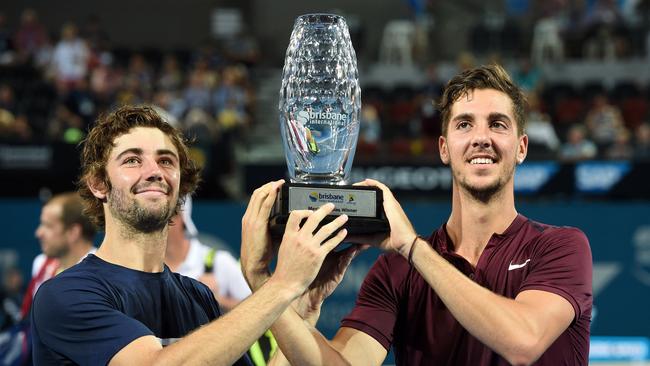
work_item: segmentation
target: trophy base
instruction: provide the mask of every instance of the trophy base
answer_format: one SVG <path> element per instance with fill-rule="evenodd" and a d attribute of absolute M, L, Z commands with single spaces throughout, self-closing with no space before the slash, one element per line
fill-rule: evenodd
<path fill-rule="evenodd" d="M 333 203 L 335 208 L 331 215 L 327 215 L 321 222 L 320 227 L 332 221 L 341 214 L 347 214 L 349 218 L 343 227 L 351 234 L 369 234 L 389 231 L 389 225 L 383 207 L 383 197 L 382 192 L 379 188 L 373 187 L 342 185 L 291 183 L 285 183 L 278 194 L 270 216 L 269 224 L 271 235 L 277 238 L 283 235 L 290 212 L 294 210 L 315 210 L 327 203 Z"/>

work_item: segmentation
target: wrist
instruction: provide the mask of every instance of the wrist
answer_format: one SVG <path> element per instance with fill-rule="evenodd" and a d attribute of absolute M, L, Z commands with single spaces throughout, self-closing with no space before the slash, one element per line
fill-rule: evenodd
<path fill-rule="evenodd" d="M 269 276 L 266 280 L 263 285 L 268 286 L 278 291 L 278 295 L 282 297 L 287 297 L 291 301 L 293 301 L 299 297 L 305 290 L 300 287 L 283 280 L 275 274 L 273 276 Z"/>
<path fill-rule="evenodd" d="M 412 261 L 413 251 L 417 241 L 420 239 L 420 235 L 415 234 L 415 237 L 411 240 L 407 241 L 399 250 L 399 254 L 401 255 L 410 262 Z"/>
<path fill-rule="evenodd" d="M 253 271 L 251 270 L 244 272 L 244 277 L 252 291 L 256 291 L 266 283 L 271 277 L 271 276 L 267 268 Z"/>

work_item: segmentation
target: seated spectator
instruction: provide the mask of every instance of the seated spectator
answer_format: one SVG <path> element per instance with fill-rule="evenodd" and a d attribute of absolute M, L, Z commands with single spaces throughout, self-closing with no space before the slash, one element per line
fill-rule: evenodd
<path fill-rule="evenodd" d="M 379 114 L 375 106 L 371 104 L 367 104 L 362 107 L 361 114 L 359 140 L 365 144 L 376 145 L 380 143 L 381 135 L 381 122 L 379 118 Z"/>
<path fill-rule="evenodd" d="M 636 139 L 634 149 L 634 158 L 638 160 L 650 161 L 650 123 L 646 122 L 637 127 L 635 134 Z"/>
<path fill-rule="evenodd" d="M 24 286 L 23 276 L 19 269 L 12 267 L 2 270 L 2 286 L 0 289 L 0 332 L 19 322 L 22 318 L 21 313 L 21 308 Z"/>
<path fill-rule="evenodd" d="M 561 35 L 563 26 L 559 14 L 551 14 L 541 18 L 534 24 L 533 37 L 531 47 L 531 58 L 536 66 L 540 66 L 549 61 L 556 62 L 560 62 L 564 60 L 564 46 Z"/>
<path fill-rule="evenodd" d="M 568 130 L 567 142 L 562 145 L 559 152 L 559 159 L 566 162 L 572 162 L 594 158 L 597 154 L 597 148 L 594 143 L 586 138 L 586 132 L 584 127 L 580 125 L 574 125 Z"/>
<path fill-rule="evenodd" d="M 615 0 L 597 0 L 590 10 L 586 14 L 583 22 L 586 35 L 584 46 L 584 55 L 588 58 L 594 58 L 611 60 L 620 56 L 624 51 L 623 49 L 626 41 L 624 36 L 625 30 L 625 26 L 623 18 L 617 3 Z"/>
<path fill-rule="evenodd" d="M 55 47 L 51 63 L 51 74 L 57 85 L 59 92 L 63 94 L 72 89 L 76 88 L 78 83 L 87 76 L 88 68 L 88 62 L 90 53 L 85 41 L 78 36 L 77 27 L 71 23 L 67 23 L 62 27 L 61 34 L 61 39 Z"/>
<path fill-rule="evenodd" d="M 624 125 L 621 112 L 618 108 L 610 103 L 607 96 L 601 93 L 594 97 L 591 108 L 588 110 L 586 118 L 586 125 L 589 131 L 591 138 L 600 146 L 606 146 L 612 144 L 616 138 L 618 132 Z"/>
<path fill-rule="evenodd" d="M 219 114 L 221 110 L 229 104 L 234 104 L 234 107 L 242 113 L 244 114 L 249 102 L 246 90 L 243 86 L 245 75 L 246 72 L 235 66 L 231 66 L 224 69 L 222 77 L 222 81 L 218 88 L 214 92 L 212 96 L 212 103 L 215 115 Z"/>
<path fill-rule="evenodd" d="M 16 112 L 16 105 L 15 94 L 13 89 L 11 85 L 7 84 L 0 84 L 0 108 L 9 112 L 14 113 Z"/>
<path fill-rule="evenodd" d="M 13 43 L 11 37 L 11 33 L 7 25 L 6 18 L 5 14 L 0 12 L 0 65 L 6 65 L 11 64 L 14 60 L 15 56 Z"/>
<path fill-rule="evenodd" d="M 541 156 L 547 153 L 556 152 L 560 145 L 560 142 L 553 125 L 550 116 L 540 110 L 539 102 L 539 98 L 535 92 L 530 92 L 527 97 L 529 104 L 529 110 L 527 118 L 528 121 L 526 129 L 526 133 L 529 138 L 529 154 L 534 155 L 539 152 Z"/>
<path fill-rule="evenodd" d="M 533 65 L 531 61 L 527 58 L 522 58 L 519 63 L 519 66 L 517 70 L 514 74 L 514 80 L 519 87 L 526 92 L 531 92 L 536 91 L 539 89 L 541 82 L 541 75 L 540 71 L 537 66 Z"/>
<path fill-rule="evenodd" d="M 189 110 L 196 108 L 206 111 L 210 111 L 210 89 L 205 78 L 206 74 L 200 73 L 192 73 L 189 78 L 189 84 L 184 92 L 184 99 L 188 109 Z"/>
<path fill-rule="evenodd" d="M 26 62 L 35 58 L 40 51 L 40 49 L 48 44 L 48 39 L 47 32 L 44 26 L 39 22 L 37 14 L 34 9 L 28 8 L 23 11 L 21 18 L 21 22 L 19 27 L 14 36 L 14 43 L 20 62 Z"/>
<path fill-rule="evenodd" d="M 157 88 L 168 91 L 175 91 L 179 90 L 182 86 L 183 80 L 183 75 L 181 70 L 178 64 L 178 59 L 172 54 L 165 56 L 161 70 L 157 80 Z"/>
<path fill-rule="evenodd" d="M 613 144 L 607 148 L 605 152 L 605 156 L 607 159 L 618 160 L 628 160 L 633 158 L 634 154 L 634 149 L 631 143 L 631 136 L 629 131 L 625 127 L 618 130 L 616 138 Z"/>

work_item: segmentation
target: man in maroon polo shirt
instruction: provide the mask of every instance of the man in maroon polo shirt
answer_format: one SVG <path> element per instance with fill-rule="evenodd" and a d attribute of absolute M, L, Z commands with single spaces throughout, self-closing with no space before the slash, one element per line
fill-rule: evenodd
<path fill-rule="evenodd" d="M 384 206 L 391 228 L 389 236 L 351 239 L 380 247 L 388 252 L 378 259 L 364 281 L 354 309 L 345 319 L 333 340 L 327 341 L 314 327 L 322 302 L 335 288 L 353 255 L 353 250 L 331 258 L 309 291 L 277 320 L 272 329 L 284 354 L 293 364 L 306 365 L 335 364 L 380 365 L 392 345 L 398 365 L 501 365 L 514 364 L 561 365 L 586 365 L 588 361 L 589 336 L 592 302 L 592 262 L 588 239 L 576 228 L 550 226 L 534 222 L 517 213 L 514 202 L 514 169 L 526 157 L 528 140 L 525 134 L 525 98 L 500 66 L 484 66 L 463 72 L 448 82 L 440 106 L 443 123 L 439 145 L 442 162 L 450 165 L 453 175 L 452 211 L 448 221 L 427 239 L 419 238 L 399 204 L 385 185 L 368 179 L 361 184 L 379 187 L 384 192 Z M 248 283 L 255 290 L 268 279 L 269 236 L 243 225 L 242 263 Z M 292 237 L 294 242 L 309 241 L 309 235 L 296 235 L 288 229 L 283 240 Z M 268 190 L 268 200 L 275 199 L 276 190 Z M 263 211 L 256 217 L 243 218 L 265 220 Z"/>

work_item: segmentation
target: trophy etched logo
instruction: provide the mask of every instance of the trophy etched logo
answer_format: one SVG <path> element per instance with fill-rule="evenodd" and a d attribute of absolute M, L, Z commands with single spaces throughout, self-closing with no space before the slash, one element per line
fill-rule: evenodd
<path fill-rule="evenodd" d="M 350 233 L 366 233 L 388 231 L 388 224 L 383 210 L 381 190 L 371 187 L 362 187 L 346 185 L 354 157 L 360 125 L 361 91 L 359 84 L 356 57 L 350 38 L 348 28 L 343 17 L 330 14 L 309 14 L 298 17 L 294 25 L 285 59 L 279 101 L 280 125 L 290 182 L 282 187 L 272 213 L 270 223 L 272 233 L 281 235 L 290 212 L 297 209 L 316 209 L 325 203 L 334 203 L 336 207 L 332 215 L 326 218 L 323 223 L 331 222 L 338 214 L 347 214 L 350 218 L 345 226 Z"/>

